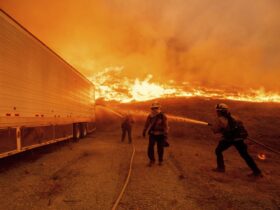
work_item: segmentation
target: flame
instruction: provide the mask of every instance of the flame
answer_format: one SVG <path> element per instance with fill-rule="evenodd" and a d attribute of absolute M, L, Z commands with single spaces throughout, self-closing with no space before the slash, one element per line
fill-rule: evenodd
<path fill-rule="evenodd" d="M 266 160 L 266 154 L 264 153 L 259 153 L 257 157 L 261 160 Z"/>
<path fill-rule="evenodd" d="M 109 67 L 95 75 L 95 76 L 89 79 L 96 85 L 96 98 L 103 98 L 107 101 L 116 101 L 124 103 L 135 101 L 145 101 L 157 98 L 180 97 L 204 97 L 218 99 L 224 99 L 240 101 L 259 102 L 275 102 L 280 103 L 280 94 L 275 92 L 267 92 L 264 88 L 244 90 L 228 90 L 209 88 L 202 87 L 197 85 L 193 85 L 188 82 L 185 82 L 177 85 L 175 81 L 171 80 L 164 84 L 153 82 L 152 83 L 153 75 L 149 74 L 142 80 L 138 78 L 132 79 L 121 75 L 123 71 L 123 67 Z"/>

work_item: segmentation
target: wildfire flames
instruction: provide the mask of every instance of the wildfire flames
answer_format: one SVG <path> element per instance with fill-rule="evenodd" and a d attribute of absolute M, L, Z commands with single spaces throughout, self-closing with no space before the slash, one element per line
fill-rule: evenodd
<path fill-rule="evenodd" d="M 27 0 L 29 1 L 11 0 L 9 1 L 0 1 L 0 7 L 69 63 L 95 83 L 97 88 L 96 97 L 122 102 L 141 101 L 166 97 L 203 97 L 258 102 L 280 102 L 280 87 L 279 83 L 280 69 L 280 45 L 279 32 L 280 24 L 279 1 L 275 0 L 267 1 L 245 1 L 241 0 L 227 1 L 196 0 L 190 1 L 181 0 L 169 1 L 141 1 L 137 0 L 125 1 L 110 0 L 102 1 L 43 1 Z M 123 68 L 114 68 L 118 65 L 122 65 L 126 68 L 124 73 Z M 109 66 L 114 67 L 104 69 Z"/>
<path fill-rule="evenodd" d="M 120 75 L 123 71 L 123 67 L 112 67 L 100 72 L 90 79 L 96 86 L 96 98 L 102 98 L 108 101 L 116 101 L 124 103 L 134 101 L 145 101 L 157 98 L 180 97 L 203 97 L 219 99 L 225 99 L 241 101 L 260 102 L 275 102 L 280 103 L 280 94 L 273 92 L 269 92 L 262 88 L 254 90 L 255 89 L 243 90 L 226 90 L 207 88 L 185 82 L 181 84 L 177 84 L 171 80 L 164 84 L 153 82 L 153 75 L 149 74 L 142 80 L 138 78 L 133 79 Z"/>
<path fill-rule="evenodd" d="M 266 156 L 265 153 L 259 153 L 258 156 L 259 159 L 262 160 L 266 160 Z"/>

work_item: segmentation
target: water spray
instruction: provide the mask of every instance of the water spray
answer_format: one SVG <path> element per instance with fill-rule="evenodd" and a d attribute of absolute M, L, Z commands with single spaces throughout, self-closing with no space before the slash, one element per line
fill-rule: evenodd
<path fill-rule="evenodd" d="M 179 122 L 184 122 L 189 123 L 202 125 L 206 125 L 206 126 L 210 125 L 209 123 L 202 121 L 189 118 L 185 117 L 181 117 L 172 115 L 167 115 L 167 117 L 171 120 Z"/>
<path fill-rule="evenodd" d="M 127 175 L 125 183 L 119 195 L 112 208 L 112 210 L 116 210 L 123 196 L 128 184 L 129 183 L 132 171 L 132 166 L 135 153 L 135 147 L 132 143 L 133 149 L 130 162 L 130 163 L 128 175 Z M 190 118 L 177 116 L 171 115 L 167 115 L 167 117 L 171 120 L 178 122 L 182 122 L 196 124 L 207 126 L 211 126 L 213 125 L 209 123 L 204 121 L 197 120 Z M 250 141 L 266 149 L 279 155 L 280 155 L 280 152 L 275 150 L 272 148 L 255 140 L 251 138 L 246 138 Z M 117 116 L 122 118 L 123 117 L 125 112 L 124 113 L 116 111 L 110 108 L 103 106 L 98 106 L 101 108 Z M 147 116 L 148 112 L 140 111 L 131 111 L 131 110 L 128 112 L 135 114 L 133 115 L 142 116 Z M 258 154 L 258 158 L 264 161 L 266 157 L 264 153 L 260 154 Z"/>
<path fill-rule="evenodd" d="M 207 122 L 194 119 L 185 117 L 183 117 L 172 115 L 167 114 L 166 116 L 167 116 L 170 121 L 182 122 L 194 124 L 205 125 L 212 125 L 208 123 Z M 149 112 L 137 110 L 129 110 L 129 112 L 136 116 L 145 117 L 149 114 Z M 122 116 L 122 112 L 118 112 L 109 108 L 105 107 L 104 108 L 112 113 L 113 113 L 119 116 Z"/>
<path fill-rule="evenodd" d="M 118 207 L 124 194 L 127 187 L 129 183 L 131 177 L 132 171 L 133 162 L 135 155 L 135 147 L 132 141 L 132 152 L 130 160 L 128 173 L 126 177 L 125 182 L 121 189 L 120 194 L 119 192 L 118 196 L 113 205 L 112 210 L 116 210 Z M 103 106 L 97 106 L 121 118 L 125 117 L 124 116 L 124 114 L 118 112 L 110 108 Z"/>
<path fill-rule="evenodd" d="M 207 122 L 194 119 L 186 117 L 182 117 L 173 115 L 167 115 L 168 119 L 172 120 L 171 121 L 188 123 L 195 124 L 197 124 L 207 126 L 211 126 L 213 125 Z M 276 154 L 280 155 L 280 152 L 258 141 L 251 138 L 248 138 L 246 139 L 270 151 Z M 137 110 L 130 110 L 129 112 L 137 116 L 146 116 L 150 113 L 148 112 Z M 124 117 L 123 116 L 121 113 L 109 108 L 105 107 L 101 107 L 116 115 L 120 117 Z"/>
<path fill-rule="evenodd" d="M 120 113 L 110 108 L 104 106 L 100 106 L 100 104 L 98 107 L 107 111 L 121 118 L 123 118 L 123 115 Z"/>

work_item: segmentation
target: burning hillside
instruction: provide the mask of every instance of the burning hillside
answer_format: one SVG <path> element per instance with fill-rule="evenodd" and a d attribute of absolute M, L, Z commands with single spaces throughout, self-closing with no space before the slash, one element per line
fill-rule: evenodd
<path fill-rule="evenodd" d="M 96 73 L 95 83 L 100 86 L 98 95 L 110 100 L 114 99 L 122 102 L 146 100 L 157 97 L 182 96 L 199 96 L 225 98 L 236 100 L 255 101 L 270 101 L 279 102 L 280 87 L 279 83 L 280 31 L 280 1 L 275 0 L 259 1 L 245 1 L 241 0 L 229 1 L 218 0 L 214 2 L 210 0 L 175 0 L 171 2 L 166 0 L 145 1 L 133 0 L 123 2 L 115 0 L 99 1 L 29 1 L 11 0 L 9 1 L 0 1 L 1 7 L 82 73 L 91 79 Z M 106 67 L 124 65 L 126 77 L 118 78 L 106 73 L 97 73 Z"/>
<path fill-rule="evenodd" d="M 116 101 L 124 103 L 134 101 L 145 101 L 157 98 L 182 97 L 203 97 L 215 99 L 224 99 L 240 101 L 261 102 L 276 102 L 280 103 L 280 95 L 275 92 L 271 92 L 267 91 L 263 88 L 255 89 L 248 89 L 246 90 L 238 88 L 226 88 L 220 89 L 208 88 L 186 82 L 180 83 L 176 83 L 175 81 L 171 80 L 166 83 L 155 82 L 153 75 L 149 74 L 143 79 L 137 78 L 133 79 L 122 75 L 123 71 L 123 67 L 113 67 L 111 68 L 106 68 L 104 71 L 100 72 L 90 79 L 96 86 L 96 98 L 102 98 L 108 101 Z"/>

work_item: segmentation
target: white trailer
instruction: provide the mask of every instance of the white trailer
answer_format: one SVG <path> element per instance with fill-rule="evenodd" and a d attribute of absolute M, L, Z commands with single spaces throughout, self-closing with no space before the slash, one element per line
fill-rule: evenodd
<path fill-rule="evenodd" d="M 69 64 L 37 38 L 2 10 L 0 10 L 0 158 L 41 146 L 68 139 L 84 137 L 95 129 L 95 105 L 94 88 L 93 84 Z"/>

